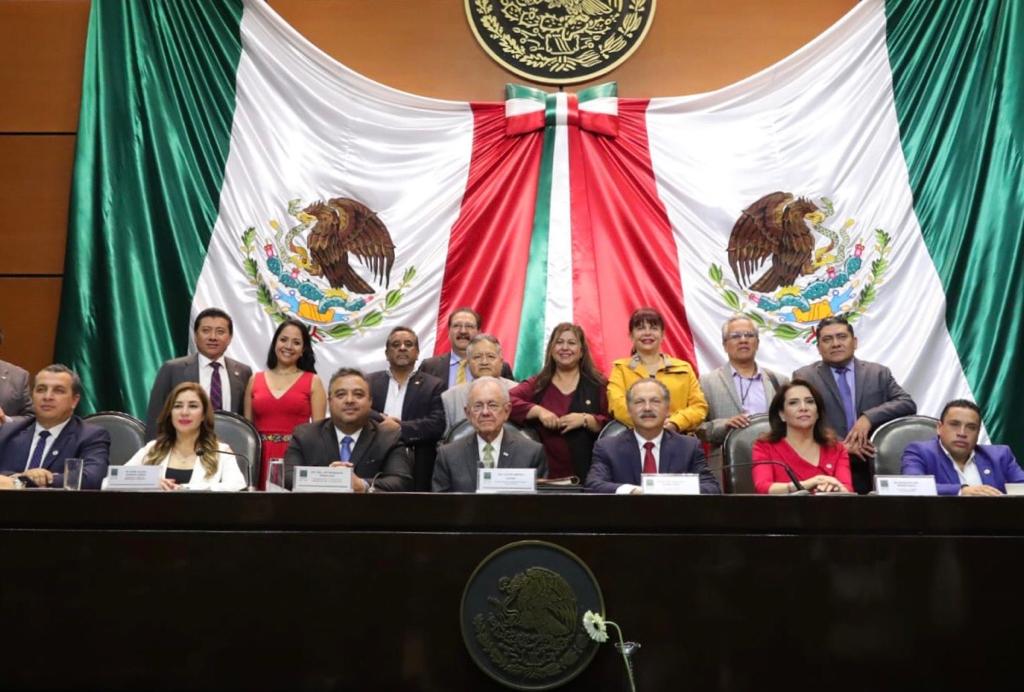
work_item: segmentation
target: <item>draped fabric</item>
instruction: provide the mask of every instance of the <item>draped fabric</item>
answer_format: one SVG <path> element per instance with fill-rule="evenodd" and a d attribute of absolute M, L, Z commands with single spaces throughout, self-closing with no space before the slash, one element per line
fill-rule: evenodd
<path fill-rule="evenodd" d="M 918 2 L 907 0 L 891 0 L 887 3 L 888 43 L 896 105 L 917 218 L 947 297 L 945 319 L 992 439 L 1012 445 L 1019 460 L 1024 458 L 1024 430 L 1015 420 L 1024 407 L 1021 360 L 1024 355 L 1024 33 L 1024 5 L 1013 0 Z"/>
<path fill-rule="evenodd" d="M 140 413 L 145 410 L 149 386 L 161 361 L 186 351 L 192 297 L 217 214 L 235 102 L 235 73 L 241 50 L 238 28 L 242 7 L 240 2 L 194 3 L 154 0 L 92 2 L 84 66 L 82 98 L 70 208 L 64 281 L 55 358 L 77 370 L 84 383 L 82 410 L 113 409 Z"/>

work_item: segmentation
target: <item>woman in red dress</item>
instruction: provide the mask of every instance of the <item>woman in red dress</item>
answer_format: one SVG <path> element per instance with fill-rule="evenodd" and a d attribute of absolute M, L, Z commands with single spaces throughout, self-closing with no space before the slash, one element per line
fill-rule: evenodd
<path fill-rule="evenodd" d="M 578 477 L 582 483 L 589 470 L 593 446 L 597 435 L 609 419 L 605 380 L 593 363 L 582 327 L 569 323 L 561 323 L 554 328 L 547 346 L 545 364 L 540 372 L 510 390 L 511 420 L 520 425 L 532 424 L 538 431 L 547 456 L 548 478 Z"/>
<path fill-rule="evenodd" d="M 283 459 L 295 426 L 324 419 L 326 409 L 326 394 L 322 382 L 316 375 L 314 354 L 308 327 L 296 320 L 286 320 L 276 329 L 267 358 L 267 370 L 254 374 L 245 390 L 244 413 L 260 434 L 262 443 L 262 459 L 258 488 L 265 491 L 270 459 Z"/>
<path fill-rule="evenodd" d="M 849 457 L 845 446 L 837 440 L 832 430 L 826 427 L 823 399 L 813 386 L 804 380 L 794 379 L 778 391 L 771 402 L 768 413 L 771 430 L 754 443 L 752 461 L 779 461 L 791 469 L 804 488 L 815 493 L 852 492 L 852 486 Z M 787 494 L 796 490 L 786 471 L 778 466 L 766 464 L 752 467 L 752 475 L 756 492 L 764 494 Z"/>

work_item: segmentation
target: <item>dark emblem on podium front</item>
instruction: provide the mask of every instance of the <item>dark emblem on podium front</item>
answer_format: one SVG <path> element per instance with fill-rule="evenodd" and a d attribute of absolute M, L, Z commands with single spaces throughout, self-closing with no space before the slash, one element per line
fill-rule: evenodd
<path fill-rule="evenodd" d="M 579 674 L 590 663 L 598 645 L 588 637 L 582 626 L 582 614 L 588 610 L 603 612 L 603 599 L 598 585 L 588 567 L 574 554 L 554 544 L 541 541 L 521 541 L 504 546 L 484 559 L 471 576 L 464 591 L 461 610 L 461 625 L 464 642 L 473 660 L 485 673 L 508 687 L 519 690 L 543 690 L 558 687 Z"/>
<path fill-rule="evenodd" d="M 467 17 L 477 40 L 490 57 L 508 70 L 527 79 L 548 84 L 570 84 L 585 81 L 609 72 L 630 57 L 643 40 L 653 19 L 656 0 L 465 0 Z"/>

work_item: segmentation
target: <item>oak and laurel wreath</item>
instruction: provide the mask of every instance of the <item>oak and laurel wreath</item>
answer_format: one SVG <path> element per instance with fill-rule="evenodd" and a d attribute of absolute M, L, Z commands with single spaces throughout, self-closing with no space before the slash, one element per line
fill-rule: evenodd
<path fill-rule="evenodd" d="M 642 24 L 642 14 L 646 8 L 647 0 L 630 0 L 627 13 L 623 18 L 621 25 L 610 35 L 606 37 L 599 51 L 588 49 L 577 57 L 563 56 L 549 56 L 527 53 L 517 40 L 505 31 L 493 13 L 492 0 L 474 0 L 481 24 L 488 32 L 493 40 L 497 41 L 503 52 L 522 64 L 535 69 L 542 69 L 554 72 L 565 72 L 575 69 L 578 65 L 588 69 L 622 51 Z"/>
<path fill-rule="evenodd" d="M 409 267 L 404 273 L 400 284 L 386 293 L 381 307 L 368 312 L 351 322 L 337 325 L 319 331 L 332 339 L 342 340 L 381 324 L 387 315 L 400 303 L 405 291 L 416 276 L 416 267 Z M 241 235 L 242 247 L 245 258 L 243 267 L 250 284 L 256 287 L 257 300 L 276 325 L 289 318 L 273 299 L 270 289 L 259 270 L 259 266 L 254 256 L 255 248 L 256 228 L 250 225 Z"/>
<path fill-rule="evenodd" d="M 708 274 L 710 279 L 726 304 L 733 310 L 750 318 L 760 331 L 767 331 L 780 339 L 788 341 L 800 338 L 815 339 L 814 326 L 798 327 L 776 320 L 753 307 L 743 310 L 740 295 L 730 287 L 730 283 L 724 277 L 724 272 L 718 264 L 711 264 Z M 864 316 L 870 306 L 877 299 L 877 291 L 885 279 L 885 274 L 890 265 L 889 256 L 892 249 L 892 237 L 881 228 L 875 230 L 875 250 L 878 256 L 871 262 L 871 274 L 850 309 L 844 313 L 847 319 L 852 323 Z"/>

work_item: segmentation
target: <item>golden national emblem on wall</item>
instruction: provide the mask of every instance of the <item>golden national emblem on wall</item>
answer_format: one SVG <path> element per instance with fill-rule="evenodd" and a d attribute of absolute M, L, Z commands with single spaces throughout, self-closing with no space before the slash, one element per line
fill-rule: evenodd
<path fill-rule="evenodd" d="M 552 84 L 570 84 L 589 80 L 610 71 L 625 61 L 642 42 L 653 20 L 656 0 L 465 0 L 467 17 L 474 34 L 485 51 L 506 69 L 529 80 Z"/>

